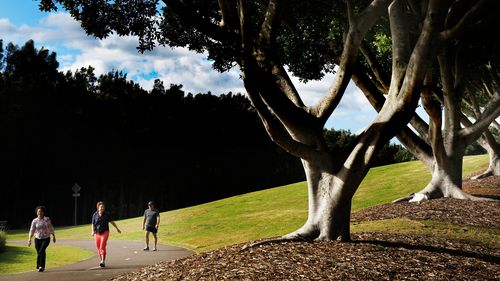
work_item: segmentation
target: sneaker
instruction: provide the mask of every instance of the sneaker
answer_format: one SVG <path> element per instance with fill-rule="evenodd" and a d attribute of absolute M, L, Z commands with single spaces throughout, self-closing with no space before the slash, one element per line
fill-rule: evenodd
<path fill-rule="evenodd" d="M 43 267 L 39 267 L 38 270 L 38 272 L 43 272 L 44 270 L 44 268 Z"/>
<path fill-rule="evenodd" d="M 142 250 L 147 251 L 149 250 L 149 247 L 146 247 Z"/>
<path fill-rule="evenodd" d="M 101 262 L 100 265 L 100 267 L 104 268 L 105 267 L 105 263 L 103 262 Z"/>
<path fill-rule="evenodd" d="M 157 251 L 157 248 L 155 247 L 154 246 L 153 251 Z"/>

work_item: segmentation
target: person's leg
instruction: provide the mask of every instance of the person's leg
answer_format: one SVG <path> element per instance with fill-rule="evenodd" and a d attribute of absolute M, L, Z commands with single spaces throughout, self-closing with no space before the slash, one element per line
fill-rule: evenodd
<path fill-rule="evenodd" d="M 44 271 L 46 260 L 46 249 L 50 243 L 50 238 L 43 239 L 39 239 L 35 238 L 35 248 L 37 252 L 37 268 L 40 272 Z"/>
<path fill-rule="evenodd" d="M 40 255 L 41 243 L 42 245 L 41 239 L 36 238 L 34 239 L 35 245 L 35 247 L 37 255 L 37 264 L 36 269 L 39 269 L 40 265 L 40 261 L 41 259 Z"/>
<path fill-rule="evenodd" d="M 106 249 L 107 243 L 109 236 L 109 231 L 105 231 L 102 235 L 101 249 L 102 261 L 102 265 L 100 266 L 104 267 L 105 266 L 106 254 Z"/>
<path fill-rule="evenodd" d="M 103 267 L 104 267 L 105 256 L 106 252 L 106 244 L 109 233 L 107 230 L 106 232 L 105 232 L 101 234 L 97 233 L 95 234 L 96 240 L 96 246 L 99 258 L 100 258 L 100 266 Z"/>
<path fill-rule="evenodd" d="M 101 235 L 97 233 L 96 232 L 94 236 L 95 238 L 95 243 L 98 255 L 98 256 L 102 263 L 102 257 L 100 249 L 101 247 Z"/>
<path fill-rule="evenodd" d="M 40 239 L 42 240 L 40 250 L 40 256 L 41 258 L 40 263 L 40 267 L 42 268 L 42 272 L 44 270 L 46 262 L 46 250 L 50 243 L 50 237 L 45 239 Z"/>
<path fill-rule="evenodd" d="M 145 242 L 146 244 L 144 249 L 142 250 L 149 250 L 149 235 L 150 231 L 148 230 L 146 230 L 145 233 Z"/>
<path fill-rule="evenodd" d="M 157 249 L 157 233 L 156 231 L 152 233 L 154 238 L 154 246 L 153 251 L 156 251 Z"/>

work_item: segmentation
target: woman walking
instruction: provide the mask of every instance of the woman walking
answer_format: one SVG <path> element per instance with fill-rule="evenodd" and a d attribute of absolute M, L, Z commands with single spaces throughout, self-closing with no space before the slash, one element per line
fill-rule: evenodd
<path fill-rule="evenodd" d="M 96 247 L 100 260 L 100 267 L 105 267 L 106 253 L 106 247 L 107 241 L 109 237 L 109 223 L 111 223 L 116 229 L 118 233 L 122 233 L 114 221 L 113 221 L 109 212 L 105 211 L 105 206 L 104 202 L 97 202 L 97 211 L 93 214 L 92 219 L 92 228 L 91 232 L 92 236 L 95 236 Z"/>
<path fill-rule="evenodd" d="M 53 241 L 55 244 L 56 239 L 53 226 L 51 222 L 50 218 L 45 216 L 46 208 L 43 206 L 38 206 L 35 210 L 37 217 L 32 221 L 29 233 L 28 246 L 31 246 L 33 236 L 35 236 L 35 246 L 37 253 L 37 267 L 36 267 L 39 272 L 43 272 L 45 268 L 46 260 L 46 250 L 50 243 L 50 235 L 54 236 L 53 237 Z"/>

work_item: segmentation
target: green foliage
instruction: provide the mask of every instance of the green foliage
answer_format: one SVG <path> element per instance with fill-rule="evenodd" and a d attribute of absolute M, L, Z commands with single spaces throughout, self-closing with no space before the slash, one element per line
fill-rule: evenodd
<path fill-rule="evenodd" d="M 326 129 L 324 132 L 325 141 L 331 153 L 335 153 L 335 157 L 338 158 L 346 157 L 356 143 L 356 135 L 352 134 L 349 130 L 342 130 Z M 411 161 L 416 159 L 406 148 L 398 144 L 393 144 L 387 143 L 379 149 L 372 161 L 372 166 L 378 166 L 401 162 Z"/>
<path fill-rule="evenodd" d="M 397 151 L 394 156 L 394 159 L 396 163 L 417 160 L 416 158 L 409 150 L 402 146 L 397 146 Z"/>
<path fill-rule="evenodd" d="M 0 230 L 0 253 L 4 252 L 6 247 L 6 240 L 7 236 L 5 232 Z"/>
<path fill-rule="evenodd" d="M 342 50 L 342 37 L 340 36 L 344 31 L 343 21 L 346 19 L 342 17 L 324 16 L 317 16 L 331 13 L 335 10 L 341 10 L 346 8 L 342 6 L 340 8 L 335 1 L 293 1 L 293 4 L 287 7 L 287 13 L 288 17 L 292 18 L 295 25 L 294 31 L 290 31 L 284 28 L 277 39 L 278 50 L 281 59 L 289 68 L 292 73 L 304 81 L 321 79 L 325 73 L 334 72 L 335 59 L 338 57 Z"/>
<path fill-rule="evenodd" d="M 479 144 L 479 143 L 475 142 L 466 147 L 464 153 L 464 155 L 478 155 L 486 153 L 485 149 Z"/>
<path fill-rule="evenodd" d="M 90 4 L 85 0 L 39 0 L 41 9 L 45 11 L 57 10 L 57 3 L 79 21 L 86 32 L 99 38 L 105 38 L 114 31 L 119 35 L 137 35 L 139 39 L 138 49 L 142 51 L 151 50 L 157 44 L 173 47 L 185 47 L 195 52 L 208 54 L 208 58 L 213 62 L 213 67 L 219 71 L 225 71 L 242 62 L 243 52 L 238 19 L 233 27 L 228 23 L 222 28 L 218 1 L 210 0 L 168 1 L 168 5 L 159 5 L 160 0 L 118 1 L 96 1 Z M 283 24 L 276 35 L 275 54 L 282 63 L 287 65 L 290 71 L 303 80 L 319 79 L 327 72 L 333 72 L 333 67 L 342 50 L 342 35 L 347 25 L 346 18 L 346 6 L 344 2 L 321 0 L 309 1 L 293 0 L 286 3 Z M 265 16 L 267 3 L 260 1 L 247 1 L 248 14 L 246 19 L 249 37 L 255 37 Z M 369 1 L 356 1 L 356 6 L 364 7 Z"/>
<path fill-rule="evenodd" d="M 346 130 L 324 129 L 324 135 L 325 141 L 330 151 L 337 153 L 340 155 L 344 155 L 353 147 L 355 143 L 356 135 L 352 134 L 350 130 Z"/>
<path fill-rule="evenodd" d="M 59 65 L 56 59 L 56 53 L 55 53 L 43 48 L 38 51 L 34 46 L 34 40 L 28 40 L 21 49 L 11 43 L 9 43 L 7 47 L 6 62 L 4 76 L 8 79 L 18 80 L 22 83 L 28 83 L 45 84 L 51 82 L 56 83 L 59 74 L 57 69 Z"/>
<path fill-rule="evenodd" d="M 372 43 L 376 50 L 378 55 L 385 56 L 390 56 L 390 55 L 392 51 L 392 45 L 391 38 L 386 34 L 375 34 L 374 39 L 375 39 Z"/>

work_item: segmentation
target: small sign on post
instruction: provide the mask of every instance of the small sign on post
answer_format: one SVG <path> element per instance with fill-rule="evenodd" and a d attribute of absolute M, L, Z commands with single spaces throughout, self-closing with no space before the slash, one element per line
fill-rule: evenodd
<path fill-rule="evenodd" d="M 74 197 L 75 201 L 74 218 L 74 225 L 77 225 L 77 199 L 80 195 L 81 186 L 76 183 L 75 183 L 72 188 L 73 192 L 74 192 L 72 196 Z"/>

